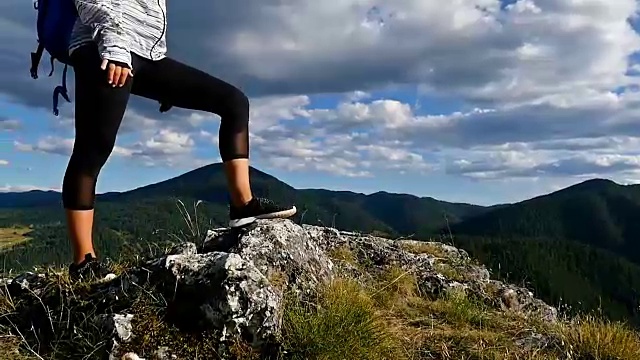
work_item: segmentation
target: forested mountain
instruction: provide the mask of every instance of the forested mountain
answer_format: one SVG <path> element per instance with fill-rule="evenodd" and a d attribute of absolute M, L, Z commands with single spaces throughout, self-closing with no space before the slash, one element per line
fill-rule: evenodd
<path fill-rule="evenodd" d="M 594 179 L 572 186 L 553 193 L 495 210 L 453 225 L 451 230 L 457 234 L 501 238 L 528 237 L 570 240 L 614 252 L 640 264 L 640 185 L 623 186 L 608 180 Z"/>
<path fill-rule="evenodd" d="M 627 321 L 640 327 L 640 266 L 612 252 L 576 242 L 556 239 L 514 237 L 510 238 L 468 237 L 463 235 L 455 237 L 455 245 L 468 251 L 471 256 L 491 269 L 495 278 L 520 284 L 528 288 L 549 303 L 567 310 L 572 314 L 579 312 L 600 312 L 612 319 Z"/>
<path fill-rule="evenodd" d="M 56 203 L 60 200 L 60 193 L 54 191 L 50 191 L 32 190 L 34 191 L 20 192 L 12 192 L 4 193 L 0 192 L 0 209 L 45 206 Z"/>

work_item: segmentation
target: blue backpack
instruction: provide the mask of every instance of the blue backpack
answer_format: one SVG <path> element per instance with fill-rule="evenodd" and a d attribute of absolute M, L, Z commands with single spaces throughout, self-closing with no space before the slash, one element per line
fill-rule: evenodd
<path fill-rule="evenodd" d="M 52 76 L 54 71 L 54 60 L 57 60 L 65 65 L 63 74 L 62 85 L 56 87 L 53 94 L 53 112 L 55 116 L 59 116 L 58 105 L 58 98 L 60 94 L 67 102 L 71 102 L 67 93 L 66 80 L 67 69 L 71 62 L 68 54 L 68 50 L 70 38 L 73 28 L 78 17 L 78 13 L 73 0 L 35 0 L 33 9 L 37 10 L 37 23 L 38 47 L 36 52 L 31 53 L 31 61 L 32 63 L 30 71 L 33 79 L 38 79 L 38 68 L 44 49 L 51 55 L 51 71 L 48 76 Z"/>

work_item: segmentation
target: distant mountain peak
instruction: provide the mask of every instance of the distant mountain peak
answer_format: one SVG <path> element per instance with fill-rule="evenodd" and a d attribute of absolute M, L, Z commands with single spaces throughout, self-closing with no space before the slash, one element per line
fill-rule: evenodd
<path fill-rule="evenodd" d="M 613 184 L 617 185 L 617 183 L 612 180 L 604 178 L 596 178 L 592 179 L 589 179 L 581 183 L 584 184 Z"/>
<path fill-rule="evenodd" d="M 613 187 L 622 186 L 609 179 L 601 178 L 593 178 L 595 179 L 590 179 L 574 185 L 567 188 L 565 190 L 579 189 L 580 190 L 596 190 L 609 188 Z"/>

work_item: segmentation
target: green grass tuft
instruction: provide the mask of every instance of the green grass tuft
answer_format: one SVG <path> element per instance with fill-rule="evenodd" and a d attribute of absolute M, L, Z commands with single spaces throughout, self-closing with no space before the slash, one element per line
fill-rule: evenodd
<path fill-rule="evenodd" d="M 640 359 L 640 335 L 622 323 L 614 322 L 594 316 L 590 315 L 583 317 L 577 317 L 566 323 L 561 323 L 552 329 L 563 343 L 567 344 L 567 353 L 570 354 L 572 359 L 591 360 L 623 360 Z"/>
<path fill-rule="evenodd" d="M 383 316 L 377 311 L 375 301 L 356 283 L 342 278 L 324 288 L 315 303 L 303 303 L 296 299 L 289 300 L 285 314 L 283 332 L 285 349 L 295 359 L 316 359 L 320 360 L 339 359 L 405 359 L 398 334 L 388 327 Z"/>

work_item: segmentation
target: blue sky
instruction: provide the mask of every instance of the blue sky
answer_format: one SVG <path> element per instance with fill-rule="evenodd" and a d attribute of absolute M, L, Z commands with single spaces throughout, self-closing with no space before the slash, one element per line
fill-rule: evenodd
<path fill-rule="evenodd" d="M 204 5 L 196 0 L 169 2 L 169 55 L 240 86 L 251 98 L 251 164 L 298 188 L 329 188 L 369 193 L 383 190 L 485 205 L 522 200 L 595 177 L 608 178 L 623 184 L 640 183 L 640 130 L 638 126 L 637 59 L 640 37 L 633 26 L 638 3 L 634 0 L 603 1 L 537 0 L 508 1 L 478 0 L 445 3 L 435 0 L 314 2 L 309 0 L 290 1 L 287 7 L 273 0 L 248 0 L 241 6 L 215 0 Z M 59 189 L 73 141 L 73 104 L 61 103 L 60 117 L 51 115 L 51 93 L 60 80 L 61 67 L 48 79 L 48 62 L 43 60 L 38 81 L 28 77 L 28 54 L 35 46 L 34 13 L 29 3 L 6 0 L 0 8 L 0 191 L 21 191 L 34 188 Z M 157 104 L 144 99 L 132 99 L 116 147 L 99 180 L 98 191 L 122 191 L 170 178 L 208 163 L 219 161 L 216 136 L 220 118 L 214 115 L 177 109 L 167 114 L 157 113 Z M 73 72 L 68 76 L 73 101 Z"/>

